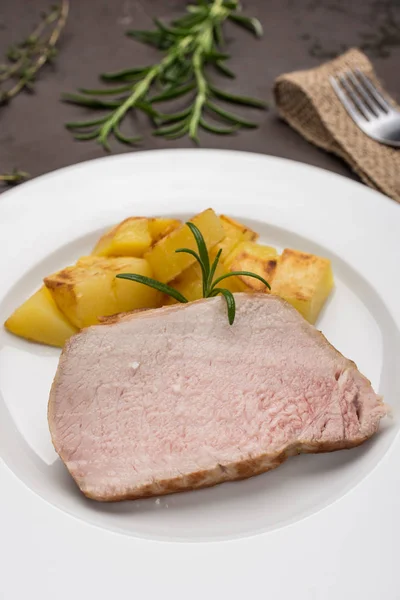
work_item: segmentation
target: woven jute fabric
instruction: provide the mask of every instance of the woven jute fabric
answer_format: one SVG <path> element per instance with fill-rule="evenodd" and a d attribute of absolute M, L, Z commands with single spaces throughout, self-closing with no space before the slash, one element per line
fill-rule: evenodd
<path fill-rule="evenodd" d="M 329 77 L 350 68 L 358 68 L 368 76 L 378 88 L 383 90 L 367 57 L 357 49 L 352 49 L 339 57 L 314 69 L 284 74 L 275 81 L 274 92 L 277 107 L 281 117 L 309 141 L 343 158 L 366 184 L 385 193 L 400 203 L 400 149 L 390 148 L 371 139 L 358 128 L 339 101 L 329 81 Z"/>

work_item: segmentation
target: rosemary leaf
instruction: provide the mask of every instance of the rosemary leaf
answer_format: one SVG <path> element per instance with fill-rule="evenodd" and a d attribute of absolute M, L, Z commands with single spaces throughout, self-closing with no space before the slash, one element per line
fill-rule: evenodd
<path fill-rule="evenodd" d="M 181 120 L 178 123 L 174 122 L 173 124 L 165 126 L 166 127 L 161 127 L 154 131 L 153 134 L 155 136 L 163 136 L 172 134 L 176 133 L 184 127 L 184 123 L 183 125 Z"/>
<path fill-rule="evenodd" d="M 230 127 L 219 127 L 208 122 L 203 118 L 201 118 L 199 122 L 201 126 L 204 129 L 211 133 L 214 133 L 220 135 L 225 135 L 230 134 L 238 130 L 239 129 L 239 125 L 234 125 Z"/>
<path fill-rule="evenodd" d="M 191 34 L 191 32 L 190 28 L 176 27 L 170 27 L 166 25 L 160 20 L 156 18 L 155 17 L 154 22 L 159 29 L 163 32 L 167 34 L 169 34 L 173 36 L 186 36 Z"/>
<path fill-rule="evenodd" d="M 139 136 L 128 137 L 123 134 L 122 133 L 119 128 L 118 125 L 115 125 L 113 132 L 117 140 L 124 144 L 128 145 L 132 145 L 137 143 L 141 141 L 143 137 Z"/>
<path fill-rule="evenodd" d="M 245 271 L 234 271 L 229 273 L 228 273 L 221 276 L 214 281 L 212 285 L 211 290 L 219 283 L 223 280 L 229 277 L 236 276 L 246 276 L 251 277 L 257 279 L 263 283 L 268 289 L 272 289 L 270 285 L 264 278 L 257 274 L 251 272 Z"/>
<path fill-rule="evenodd" d="M 136 105 L 138 109 L 154 119 L 159 119 L 162 115 L 147 102 L 139 101 L 138 101 Z"/>
<path fill-rule="evenodd" d="M 70 122 L 65 124 L 66 129 L 87 129 L 87 128 L 102 124 L 106 121 L 108 117 L 104 116 L 103 118 L 86 121 L 78 122 Z"/>
<path fill-rule="evenodd" d="M 236 78 L 236 76 L 230 69 L 226 67 L 222 61 L 216 61 L 214 65 L 217 70 L 227 77 L 232 79 Z"/>
<path fill-rule="evenodd" d="M 226 53 L 221 53 L 220 51 L 216 51 L 212 50 L 208 55 L 207 59 L 212 62 L 225 61 L 229 59 L 230 59 L 230 55 Z"/>
<path fill-rule="evenodd" d="M 160 114 L 158 115 L 158 119 L 164 124 L 170 123 L 183 120 L 184 119 L 191 113 L 191 107 L 189 107 L 185 109 L 184 110 L 177 113 L 165 114 Z"/>
<path fill-rule="evenodd" d="M 222 252 L 222 247 L 218 252 L 213 262 L 210 270 L 209 277 L 207 283 L 207 290 L 209 290 L 212 285 L 212 281 L 214 277 L 216 269 L 218 265 Z"/>
<path fill-rule="evenodd" d="M 113 95 L 123 93 L 131 90 L 132 85 L 128 84 L 127 85 L 119 87 L 99 89 L 95 89 L 79 88 L 78 91 L 82 94 L 93 96 L 94 95 Z"/>
<path fill-rule="evenodd" d="M 178 301 L 182 303 L 187 303 L 188 301 L 182 294 L 173 288 L 169 286 L 151 278 L 142 275 L 126 273 L 116 274 L 116 278 L 124 279 L 144 284 L 157 290 L 174 298 Z"/>
<path fill-rule="evenodd" d="M 83 95 L 64 93 L 62 96 L 62 100 L 66 102 L 79 105 L 97 109 L 118 108 L 120 105 L 120 101 L 118 100 L 110 102 L 101 100 L 94 98 L 90 98 Z"/>
<path fill-rule="evenodd" d="M 242 127 L 249 128 L 256 128 L 258 125 L 255 123 L 242 118 L 240 116 L 230 112 L 209 101 L 206 106 L 209 110 L 228 121 L 232 123 L 241 125 Z"/>
<path fill-rule="evenodd" d="M 81 141 L 84 141 L 94 139 L 98 136 L 98 132 L 97 129 L 95 130 L 90 132 L 80 133 L 75 133 L 74 135 L 74 139 Z"/>
<path fill-rule="evenodd" d="M 214 34 L 216 45 L 219 47 L 223 47 L 224 43 L 224 40 L 221 25 L 220 23 L 217 23 L 215 26 L 214 30 Z"/>
<path fill-rule="evenodd" d="M 165 138 L 169 140 L 175 140 L 181 138 L 188 133 L 189 127 L 188 125 L 184 125 L 182 128 L 175 133 L 167 134 L 164 135 Z"/>
<path fill-rule="evenodd" d="M 172 25 L 178 28 L 192 28 L 200 24 L 204 19 L 207 13 L 203 12 L 200 12 L 196 14 L 190 14 L 179 19 L 172 21 Z"/>
<path fill-rule="evenodd" d="M 168 48 L 171 44 L 171 43 L 163 32 L 158 30 L 156 31 L 147 31 L 133 30 L 129 30 L 127 33 L 128 36 L 133 38 L 140 42 L 153 46 L 161 50 Z"/>
<path fill-rule="evenodd" d="M 208 250 L 202 234 L 198 227 L 192 222 L 188 221 L 187 225 L 191 231 L 195 239 L 196 243 L 198 247 L 199 256 L 204 267 L 204 278 L 205 280 L 204 285 L 206 286 L 209 278 L 210 270 L 210 264 Z M 204 296 L 206 296 L 207 290 L 205 287 Z"/>
<path fill-rule="evenodd" d="M 128 79 L 132 77 L 134 78 L 138 78 L 148 73 L 151 67 L 138 67 L 136 68 L 126 69 L 115 72 L 109 73 L 105 73 L 100 76 L 102 80 L 107 81 L 116 81 L 121 80 Z"/>
<path fill-rule="evenodd" d="M 249 30 L 254 33 L 258 38 L 262 37 L 263 33 L 263 29 L 259 19 L 246 17 L 235 12 L 234 12 L 229 15 L 229 19 L 241 26 Z"/>
<path fill-rule="evenodd" d="M 196 259 L 200 266 L 202 271 L 203 294 L 203 298 L 207 296 L 207 283 L 209 279 L 209 272 L 201 257 L 196 252 L 191 249 L 187 248 L 181 248 L 174 251 L 177 253 L 186 253 L 192 255 Z"/>
<path fill-rule="evenodd" d="M 224 288 L 215 288 L 212 293 L 212 297 L 220 294 L 224 296 L 227 304 L 228 320 L 230 325 L 233 325 L 235 318 L 236 310 L 236 306 L 234 297 L 231 291 Z"/>
<path fill-rule="evenodd" d="M 168 100 L 174 99 L 184 95 L 189 92 L 195 89 L 196 86 L 194 82 L 190 83 L 167 91 L 157 95 L 153 96 L 148 99 L 150 103 L 154 103 L 161 102 Z"/>
<path fill-rule="evenodd" d="M 236 95 L 226 92 L 210 84 L 210 89 L 214 96 L 221 99 L 232 103 L 244 105 L 256 108 L 263 109 L 267 108 L 267 103 L 263 101 L 254 98 Z"/>

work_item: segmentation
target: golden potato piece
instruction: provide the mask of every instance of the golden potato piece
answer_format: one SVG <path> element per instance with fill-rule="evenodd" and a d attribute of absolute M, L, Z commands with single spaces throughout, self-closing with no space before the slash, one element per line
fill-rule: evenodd
<path fill-rule="evenodd" d="M 145 259 L 132 257 L 106 258 L 92 256 L 81 258 L 75 266 L 68 267 L 46 278 L 45 282 L 59 308 L 76 327 L 81 328 L 98 323 L 100 317 L 141 308 L 152 308 L 161 305 L 161 294 L 155 290 L 142 284 L 116 278 L 116 273 L 132 273 L 153 277 L 152 269 Z"/>
<path fill-rule="evenodd" d="M 237 221 L 225 215 L 220 215 L 220 220 L 225 232 L 225 236 L 222 241 L 212 248 L 210 255 L 213 259 L 221 248 L 222 249 L 221 260 L 223 261 L 228 255 L 240 242 L 249 241 L 256 241 L 259 236 L 258 234 Z"/>
<path fill-rule="evenodd" d="M 183 224 L 180 220 L 171 218 L 158 218 L 149 218 L 149 230 L 152 240 L 152 244 L 154 244 L 177 228 Z"/>
<path fill-rule="evenodd" d="M 235 247 L 225 260 L 225 266 L 229 272 L 238 271 L 248 271 L 260 275 L 271 285 L 274 275 L 276 269 L 278 256 L 275 248 L 263 245 L 253 242 L 242 242 Z M 248 292 L 269 292 L 268 288 L 259 280 L 248 276 L 239 276 L 233 278 L 241 291 Z"/>
<path fill-rule="evenodd" d="M 142 217 L 131 217 L 126 219 L 114 227 L 100 238 L 92 253 L 92 255 L 113 257 L 130 256 L 139 257 L 143 256 L 144 252 L 149 249 L 152 243 L 152 238 L 149 225 L 149 219 Z"/>
<path fill-rule="evenodd" d="M 70 323 L 59 309 L 53 299 L 51 294 L 47 288 L 43 286 L 19 307 L 15 311 L 5 322 L 5 326 L 7 330 L 16 335 L 27 339 L 33 341 L 53 346 L 62 347 L 68 338 L 78 331 L 71 323 Z"/>
<path fill-rule="evenodd" d="M 193 235 L 187 225 L 182 225 L 163 238 L 152 248 L 144 255 L 152 268 L 156 279 L 164 283 L 174 280 L 179 274 L 190 266 L 195 262 L 195 258 L 187 253 L 176 253 L 175 250 L 181 248 L 189 248 L 197 252 L 197 246 Z M 218 217 L 212 209 L 208 209 L 189 220 L 199 228 L 204 238 L 207 248 L 210 249 L 223 239 L 224 235 L 224 230 Z"/>
<path fill-rule="evenodd" d="M 330 260 L 291 249 L 285 249 L 279 259 L 272 285 L 272 293 L 281 296 L 296 308 L 310 323 L 314 324 L 334 284 L 333 275 Z"/>

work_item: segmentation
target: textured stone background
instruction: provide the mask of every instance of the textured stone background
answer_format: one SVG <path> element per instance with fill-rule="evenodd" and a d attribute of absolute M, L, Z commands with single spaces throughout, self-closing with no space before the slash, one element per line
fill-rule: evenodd
<path fill-rule="evenodd" d="M 257 16 L 263 24 L 265 33 L 261 40 L 257 40 L 240 28 L 228 24 L 226 31 L 229 51 L 232 55 L 231 66 L 238 76 L 236 80 L 226 80 L 225 85 L 230 91 L 258 96 L 271 101 L 271 108 L 268 112 L 246 111 L 247 115 L 257 117 L 261 127 L 254 131 L 244 131 L 234 136 L 224 137 L 201 134 L 202 147 L 239 149 L 285 157 L 322 167 L 355 178 L 342 161 L 310 145 L 278 118 L 272 104 L 271 91 L 274 79 L 281 73 L 314 66 L 352 46 L 359 46 L 370 56 L 386 88 L 400 100 L 400 0 L 242 0 L 246 14 Z M 55 64 L 42 70 L 33 95 L 24 92 L 8 106 L 0 108 L 0 173 L 19 167 L 34 176 L 68 165 L 101 156 L 105 153 L 95 142 L 76 142 L 64 127 L 64 123 L 86 115 L 83 109 L 60 102 L 60 94 L 83 86 L 97 87 L 97 73 L 148 63 L 157 56 L 157 52 L 124 36 L 125 29 L 151 27 L 151 16 L 167 18 L 179 15 L 186 2 L 162 0 L 71 0 L 70 16 L 60 46 L 60 53 Z M 9 45 L 25 37 L 36 23 L 41 10 L 48 8 L 49 0 L 1 0 L 0 5 L 0 54 L 4 54 Z M 141 121 L 136 124 L 134 116 L 128 127 L 139 128 L 146 137 L 140 149 L 190 146 L 188 139 L 171 142 L 152 137 L 149 124 Z M 114 145 L 115 152 L 132 151 L 125 146 Z"/>

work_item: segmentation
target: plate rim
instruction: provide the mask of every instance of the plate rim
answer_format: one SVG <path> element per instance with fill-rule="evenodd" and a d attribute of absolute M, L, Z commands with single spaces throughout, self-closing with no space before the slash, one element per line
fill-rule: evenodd
<path fill-rule="evenodd" d="M 186 155 L 196 153 L 235 155 L 240 159 L 243 155 L 261 157 L 269 160 L 293 164 L 299 167 L 318 171 L 328 175 L 347 183 L 351 185 L 356 184 L 355 189 L 362 190 L 371 197 L 371 201 L 374 197 L 377 201 L 380 198 L 379 202 L 383 202 L 382 198 L 386 198 L 387 201 L 386 206 L 396 206 L 395 201 L 385 196 L 381 193 L 366 187 L 365 185 L 361 183 L 324 169 L 289 159 L 265 155 L 258 153 L 229 150 L 185 149 L 170 149 L 166 150 L 160 150 L 136 152 L 118 155 L 108 156 L 93 159 L 65 167 L 40 176 L 23 184 L 17 188 L 5 192 L 1 195 L 0 202 L 0 230 L 1 228 L 1 216 L 3 209 L 6 210 L 4 199 L 8 198 L 11 200 L 17 194 L 30 190 L 34 184 L 39 186 L 45 180 L 49 181 L 49 178 L 56 178 L 60 175 L 78 169 L 85 168 L 89 165 L 97 164 L 105 159 L 110 162 L 122 160 L 130 160 L 137 156 L 150 155 L 175 154 L 180 153 Z M 85 524 L 80 522 L 72 526 L 70 522 L 71 518 L 76 522 L 76 518 L 66 515 L 57 509 L 52 508 L 48 511 L 54 515 L 48 521 L 58 522 L 62 530 L 66 531 L 69 526 L 76 531 L 81 531 L 83 536 L 93 539 L 103 540 L 104 544 L 107 539 L 110 543 L 110 552 L 105 552 L 103 556 L 112 557 L 111 550 L 118 551 L 117 548 L 121 547 L 134 549 L 139 553 L 145 545 L 143 539 L 137 539 L 127 538 L 123 535 L 98 529 L 97 526 Z M 231 557 L 235 552 L 235 558 L 242 554 L 244 548 L 248 548 L 255 543 L 259 550 L 262 546 L 270 557 L 273 549 L 273 540 L 276 540 L 282 530 L 277 531 L 258 536 L 236 540 L 227 540 L 224 542 L 207 542 L 196 545 L 190 552 L 199 556 L 209 564 L 207 557 L 207 553 L 209 553 L 209 559 L 217 557 L 217 549 L 220 543 L 224 543 L 224 548 L 230 548 L 226 551 Z M 47 522 L 47 509 L 43 511 L 40 507 L 47 502 L 41 499 L 39 504 L 33 501 L 29 492 L 22 492 L 17 482 L 10 483 L 13 478 L 13 474 L 9 474 L 3 469 L 1 459 L 0 462 L 0 481 L 4 479 L 5 483 L 9 482 L 10 490 L 14 489 L 14 491 L 19 489 L 21 493 L 25 498 L 27 502 L 32 501 L 32 505 L 36 505 L 35 511 L 38 516 L 38 522 L 40 526 Z M 321 513 L 325 511 L 323 510 L 318 513 L 293 524 L 286 526 L 285 530 L 292 530 L 292 534 L 301 536 L 305 529 L 303 524 L 311 519 L 315 519 L 314 525 L 324 530 L 326 526 L 321 520 Z M 232 585 L 231 587 L 233 596 L 235 599 L 240 597 L 239 593 L 243 588 L 244 581 L 242 575 L 249 574 L 250 565 L 245 561 L 246 566 L 241 574 L 238 573 L 234 578 L 237 589 Z M 275 560 L 276 573 L 271 573 L 271 580 L 270 578 L 271 589 L 279 590 L 278 583 L 279 585 L 278 574 L 282 577 L 284 572 Z M 305 580 L 300 578 L 302 588 L 297 590 L 297 595 L 300 600 L 312 598 L 312 596 L 306 595 Z M 153 547 L 155 555 L 157 555 L 157 561 L 161 561 L 165 551 L 160 549 L 157 542 L 146 542 Z M 393 478 L 395 484 L 389 485 L 390 482 L 383 481 L 382 486 L 382 490 L 390 489 L 394 490 L 399 488 L 400 484 L 400 480 L 398 476 L 397 479 Z M 185 549 L 188 553 L 187 547 L 192 544 L 188 542 L 176 544 L 172 543 L 174 547 L 178 546 L 182 546 L 182 551 L 176 551 L 179 556 L 183 559 Z M 25 524 L 25 528 L 21 534 L 26 532 L 26 527 L 30 527 L 30 530 L 38 533 L 40 529 L 33 523 L 29 524 L 27 520 L 21 519 Z M 394 534 L 395 528 L 400 534 L 400 519 L 398 515 L 392 526 L 391 533 Z M 397 456 L 400 451 L 399 437 L 391 449 L 391 455 L 395 452 Z M 389 559 L 389 552 L 392 552 L 395 546 L 389 542 L 389 538 L 387 538 L 387 545 L 384 549 Z M 357 523 L 352 523 L 346 518 L 346 522 L 349 530 L 359 531 Z M 370 589 L 365 588 L 365 593 L 364 598 L 373 599 L 373 588 L 371 585 Z M 75 539 L 66 535 L 68 542 L 67 546 L 71 549 Z M 290 589 L 291 583 L 281 581 L 281 585 L 285 590 Z M 398 325 L 400 322 L 399 318 L 400 312 L 394 315 L 390 309 L 390 312 Z M 278 544 L 279 549 L 278 556 L 282 556 L 282 552 L 285 545 Z M 371 481 L 366 481 L 364 488 L 369 489 L 371 485 Z M 323 578 L 318 580 L 316 586 L 323 586 Z M 348 582 L 349 574 L 344 575 L 344 583 Z M 339 540 L 335 536 L 335 547 L 338 547 Z M 397 600 L 395 596 L 385 596 L 391 600 Z M 54 539 L 49 534 L 49 530 L 45 532 L 49 539 Z M 386 464 L 390 457 L 385 456 L 383 460 Z M 49 549 L 46 554 L 49 558 L 50 554 L 53 549 Z M 304 564 L 304 561 L 297 556 L 300 564 Z M 355 490 L 351 490 L 348 495 L 354 495 Z M 293 556 L 288 562 L 293 566 Z M 250 218 L 258 218 L 257 215 L 249 215 Z M 260 577 L 256 580 L 262 582 L 264 578 Z M 49 589 L 46 599 L 51 597 Z M 396 247 L 400 247 L 400 237 L 399 239 Z M 129 578 L 125 578 L 123 582 L 128 583 Z M 12 529 L 9 528 L 5 531 L 9 531 L 11 536 Z M 396 219 L 400 219 L 400 214 L 397 213 Z M 282 596 L 275 595 L 275 598 L 284 598 Z M 292 589 L 295 590 L 295 582 L 293 582 Z M 74 559 L 74 565 L 77 566 L 77 560 Z M 382 572 L 386 572 L 384 566 L 382 566 Z M 188 566 L 188 572 L 194 573 Z M 336 597 L 328 595 L 330 600 Z M 100 598 L 105 598 L 100 591 Z M 386 515 L 383 515 L 382 521 L 386 519 Z M 342 550 L 346 556 L 347 549 Z M 166 548 L 164 541 L 161 545 Z M 147 576 L 148 571 L 143 567 Z M 345 600 L 351 596 L 344 596 Z M 83 547 L 85 547 L 86 542 L 83 542 Z M 215 550 L 210 550 L 213 545 Z M 386 503 L 383 501 L 381 507 Z M 57 517 L 53 517 L 56 512 Z M 99 530 L 94 533 L 94 529 Z M 39 559 L 34 557 L 34 561 Z M 113 569 L 109 569 L 111 574 Z M 121 538 L 125 539 L 122 543 Z M 287 562 L 285 568 L 289 565 Z M 117 569 L 114 567 L 114 573 Z M 373 524 L 372 529 L 374 528 L 375 524 Z M 282 538 L 286 537 L 285 533 Z M 392 212 L 391 208 L 388 212 Z M 199 549 L 203 546 L 203 550 Z M 336 571 L 338 575 L 340 571 Z M 394 577 L 392 580 L 394 585 Z M 129 544 L 126 540 L 129 539 Z M 334 509 L 337 510 L 338 506 Z M 317 589 L 323 589 L 322 587 Z"/>

